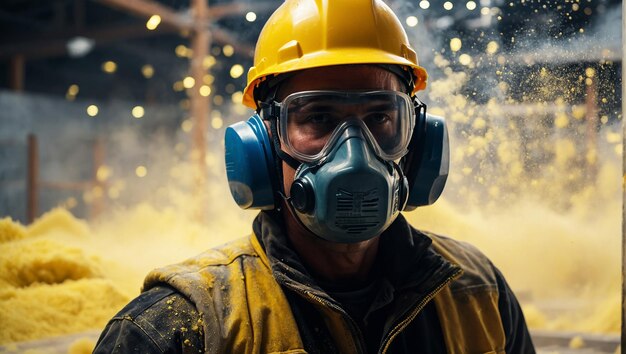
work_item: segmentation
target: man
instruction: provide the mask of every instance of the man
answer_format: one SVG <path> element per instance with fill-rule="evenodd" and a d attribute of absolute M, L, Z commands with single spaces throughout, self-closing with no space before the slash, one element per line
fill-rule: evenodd
<path fill-rule="evenodd" d="M 426 86 L 426 73 L 420 66 L 398 19 L 381 0 L 288 0 L 270 17 L 257 42 L 254 67 L 250 69 L 243 102 L 261 114 L 227 128 L 225 141 L 227 174 L 232 195 L 241 207 L 263 209 L 253 223 L 253 235 L 194 257 L 183 263 L 154 271 L 145 279 L 144 292 L 109 322 L 94 352 L 195 353 L 535 353 L 520 307 L 501 274 L 484 255 L 470 245 L 413 229 L 399 212 L 435 202 L 447 177 L 447 138 L 444 120 L 425 114 L 425 107 L 413 95 Z"/>

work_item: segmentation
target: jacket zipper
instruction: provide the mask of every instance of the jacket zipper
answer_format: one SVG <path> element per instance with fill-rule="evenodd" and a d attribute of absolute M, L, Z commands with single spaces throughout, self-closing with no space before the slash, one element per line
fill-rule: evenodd
<path fill-rule="evenodd" d="M 382 349 L 380 352 L 382 354 L 386 353 L 391 343 L 395 337 L 409 325 L 415 318 L 418 314 L 432 298 L 441 291 L 442 288 L 448 284 L 462 273 L 462 269 L 458 269 L 447 278 L 438 286 L 424 297 L 410 314 L 390 331 L 383 342 Z"/>
<path fill-rule="evenodd" d="M 297 291 L 303 294 L 307 297 L 317 302 L 322 305 L 330 308 L 338 312 L 348 319 L 348 324 L 352 327 L 353 331 L 357 336 L 357 348 L 359 351 L 359 353 L 365 353 L 364 348 L 365 348 L 363 336 L 358 326 L 354 320 L 341 308 L 322 298 L 307 291 Z"/>

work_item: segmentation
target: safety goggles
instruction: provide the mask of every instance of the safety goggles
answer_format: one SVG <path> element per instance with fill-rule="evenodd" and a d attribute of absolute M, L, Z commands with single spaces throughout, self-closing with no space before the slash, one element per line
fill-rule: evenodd
<path fill-rule="evenodd" d="M 392 91 L 349 91 L 304 91 L 289 95 L 280 103 L 274 102 L 273 107 L 278 117 L 278 134 L 284 151 L 299 161 L 309 163 L 318 161 L 329 153 L 335 143 L 348 127 L 357 126 L 361 128 L 365 139 L 369 141 L 378 156 L 389 161 L 398 159 L 406 154 L 415 122 L 415 112 L 413 103 L 410 97 L 402 92 Z"/>

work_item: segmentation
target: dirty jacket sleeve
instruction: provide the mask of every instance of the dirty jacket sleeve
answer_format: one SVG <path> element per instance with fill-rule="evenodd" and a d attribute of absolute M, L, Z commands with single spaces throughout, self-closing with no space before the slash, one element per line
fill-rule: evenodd
<path fill-rule="evenodd" d="M 203 353 L 203 331 L 201 323 L 201 317 L 192 303 L 181 294 L 166 286 L 159 286 L 145 292 L 131 302 L 114 317 L 110 321 L 102 333 L 93 352 L 97 354 L 112 353 Z"/>

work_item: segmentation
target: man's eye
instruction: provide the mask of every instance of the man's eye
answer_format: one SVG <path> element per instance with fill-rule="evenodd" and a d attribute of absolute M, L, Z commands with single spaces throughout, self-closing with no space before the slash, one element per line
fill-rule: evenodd
<path fill-rule="evenodd" d="M 372 113 L 374 114 L 369 114 L 365 120 L 366 124 L 382 124 L 390 121 L 392 119 L 391 118 L 388 114 L 384 113 Z"/>
<path fill-rule="evenodd" d="M 332 118 L 330 114 L 324 113 L 315 113 L 317 114 L 312 114 L 308 115 L 306 121 L 310 123 L 319 124 L 328 124 L 332 122 Z"/>

